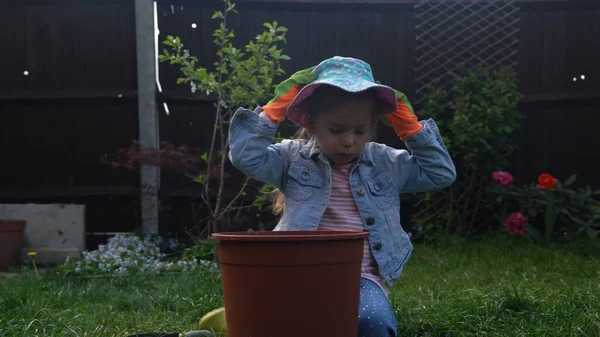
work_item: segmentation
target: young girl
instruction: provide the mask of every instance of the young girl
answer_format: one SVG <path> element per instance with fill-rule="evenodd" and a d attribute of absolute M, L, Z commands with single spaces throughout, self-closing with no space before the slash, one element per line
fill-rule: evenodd
<path fill-rule="evenodd" d="M 250 177 L 277 186 L 275 211 L 281 213 L 281 219 L 274 230 L 338 230 L 369 231 L 369 239 L 365 240 L 360 299 L 358 336 L 371 337 L 397 336 L 397 329 L 393 310 L 387 298 L 387 290 L 399 277 L 412 251 L 410 239 L 400 224 L 400 193 L 411 193 L 439 189 L 451 184 L 455 178 L 455 168 L 433 120 L 419 122 L 405 96 L 392 88 L 375 82 L 369 64 L 354 58 L 334 57 L 324 61 L 317 66 L 296 73 L 289 79 L 278 85 L 275 98 L 265 106 L 252 111 L 240 108 L 232 118 L 230 129 L 230 159 L 234 166 Z M 400 150 L 370 141 L 374 136 L 378 119 L 392 127 L 398 136 L 406 143 L 408 150 Z M 301 128 L 298 139 L 273 143 L 279 124 L 287 117 Z"/>

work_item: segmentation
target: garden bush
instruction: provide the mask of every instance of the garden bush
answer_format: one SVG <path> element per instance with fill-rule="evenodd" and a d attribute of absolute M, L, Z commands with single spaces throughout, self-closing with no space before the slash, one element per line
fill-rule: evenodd
<path fill-rule="evenodd" d="M 493 70 L 485 67 L 473 68 L 459 67 L 453 75 L 454 80 L 449 89 L 434 84 L 429 89 L 420 112 L 420 119 L 432 118 L 436 120 L 444 141 L 456 166 L 457 178 L 454 184 L 440 191 L 417 194 L 416 212 L 413 218 L 415 231 L 415 239 L 434 240 L 442 236 L 453 235 L 468 237 L 486 232 L 498 225 L 489 214 L 489 204 L 493 199 L 488 187 L 493 182 L 489 173 L 494 170 L 503 170 L 508 164 L 507 157 L 516 149 L 512 137 L 513 133 L 518 127 L 522 116 L 516 107 L 523 96 L 518 93 L 515 73 L 511 69 L 503 68 Z"/>

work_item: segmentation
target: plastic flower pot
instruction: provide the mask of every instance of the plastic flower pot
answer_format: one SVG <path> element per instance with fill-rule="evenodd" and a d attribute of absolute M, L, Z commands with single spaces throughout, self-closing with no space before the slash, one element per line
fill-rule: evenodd
<path fill-rule="evenodd" d="M 212 332 L 208 331 L 189 331 L 191 332 L 179 333 L 147 333 L 132 335 L 126 336 L 129 337 L 214 337 L 214 333 L 213 335 Z"/>
<path fill-rule="evenodd" d="M 178 337 L 181 335 L 178 333 L 142 333 L 144 334 L 140 334 L 130 335 L 126 337 Z"/>
<path fill-rule="evenodd" d="M 19 266 L 21 263 L 21 251 L 23 246 L 24 236 L 24 230 L 26 222 L 22 220 L 0 220 L 0 270 L 7 271 L 12 267 Z"/>
<path fill-rule="evenodd" d="M 251 336 L 270 337 L 353 337 L 357 335 L 361 267 L 364 240 L 368 236 L 368 232 L 326 231 L 274 231 L 268 232 L 217 233 L 211 236 L 217 241 L 218 255 L 221 272 L 228 337 L 247 337 Z"/>

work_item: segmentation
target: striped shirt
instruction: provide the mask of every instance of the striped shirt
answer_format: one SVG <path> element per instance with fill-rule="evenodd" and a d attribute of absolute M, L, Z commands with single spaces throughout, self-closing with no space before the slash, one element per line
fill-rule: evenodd
<path fill-rule="evenodd" d="M 332 166 L 331 198 L 320 222 L 318 229 L 323 230 L 354 231 L 364 231 L 364 226 L 349 184 L 350 164 L 339 166 Z M 364 252 L 361 271 L 361 276 L 373 281 L 387 294 L 387 290 L 383 285 L 382 279 L 379 275 L 378 266 L 371 251 L 368 239 L 364 243 Z"/>

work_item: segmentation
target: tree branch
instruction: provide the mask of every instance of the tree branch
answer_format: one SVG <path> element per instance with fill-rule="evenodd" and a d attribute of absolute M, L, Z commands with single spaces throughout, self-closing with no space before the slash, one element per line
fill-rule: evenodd
<path fill-rule="evenodd" d="M 234 197 L 224 209 L 225 210 L 233 210 L 236 209 L 231 207 L 244 192 L 248 184 L 249 178 L 250 177 L 246 177 L 243 184 L 242 185 L 236 196 Z M 251 206 L 247 206 L 245 207 L 249 207 Z"/>

